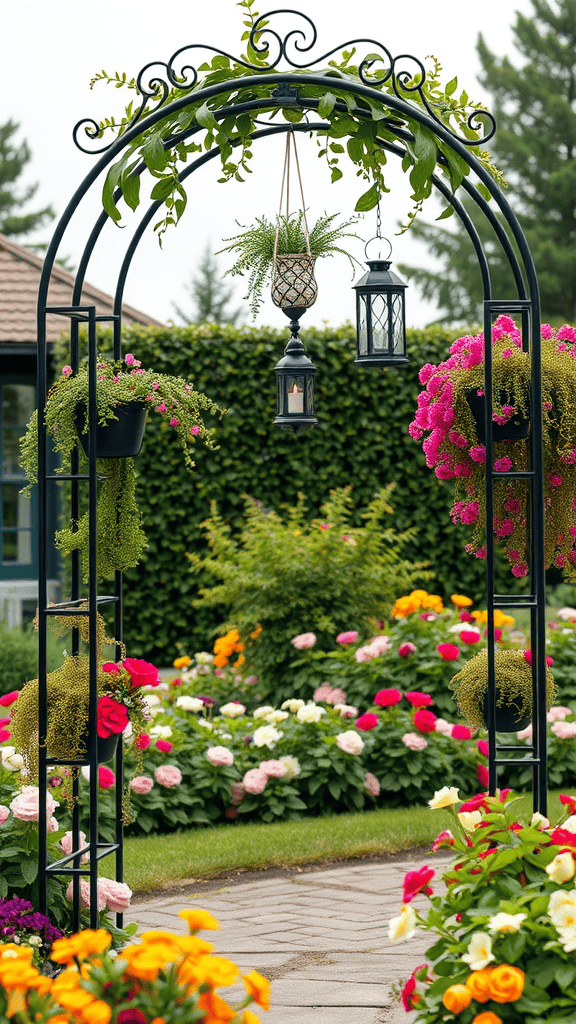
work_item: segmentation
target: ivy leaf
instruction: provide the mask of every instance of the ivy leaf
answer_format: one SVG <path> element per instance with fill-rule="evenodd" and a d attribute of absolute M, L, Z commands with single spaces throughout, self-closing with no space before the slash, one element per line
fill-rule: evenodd
<path fill-rule="evenodd" d="M 171 193 L 174 186 L 174 178 L 171 176 L 165 176 L 159 180 L 152 190 L 150 197 L 154 200 L 165 200 Z"/>
<path fill-rule="evenodd" d="M 212 110 L 208 106 L 205 102 L 196 112 L 196 119 L 199 125 L 205 128 L 210 129 L 218 127 L 218 123 Z"/>
<path fill-rule="evenodd" d="M 454 214 L 454 207 L 451 205 L 447 206 L 442 212 L 436 219 L 437 221 L 446 219 Z"/>
<path fill-rule="evenodd" d="M 132 210 L 136 210 L 139 204 L 140 198 L 140 175 L 134 172 L 133 167 L 128 169 L 122 176 L 121 184 L 123 196 L 127 204 Z"/>
<path fill-rule="evenodd" d="M 340 169 L 336 167 L 331 167 L 331 182 L 333 183 L 342 178 L 343 174 Z"/>
<path fill-rule="evenodd" d="M 430 178 L 436 165 L 437 151 L 435 140 L 429 131 L 412 122 L 411 126 L 414 136 L 413 152 L 416 163 L 410 174 L 410 182 L 415 192 L 420 193 Z"/>
<path fill-rule="evenodd" d="M 321 117 L 326 118 L 329 116 L 335 105 L 336 101 L 336 96 L 330 92 L 327 92 L 320 100 L 318 107 L 318 113 Z"/>
<path fill-rule="evenodd" d="M 379 189 L 375 182 L 369 190 L 360 196 L 355 206 L 355 212 L 366 212 L 376 207 L 379 199 Z"/>
<path fill-rule="evenodd" d="M 458 84 L 458 80 L 456 76 L 446 85 L 445 90 L 446 96 L 450 96 L 456 91 Z"/>
<path fill-rule="evenodd" d="M 148 140 L 142 148 L 141 154 L 147 166 L 150 170 L 163 171 L 167 164 L 167 157 L 161 136 L 156 133 Z"/>
<path fill-rule="evenodd" d="M 347 150 L 351 160 L 357 163 L 361 161 L 364 153 L 364 148 L 362 142 L 354 137 L 351 137 L 347 143 Z"/>

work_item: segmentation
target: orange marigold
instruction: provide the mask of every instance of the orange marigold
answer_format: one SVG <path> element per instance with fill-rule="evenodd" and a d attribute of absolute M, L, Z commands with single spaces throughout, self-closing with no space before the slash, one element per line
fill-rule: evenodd
<path fill-rule="evenodd" d="M 502 1019 L 497 1015 L 491 1011 L 484 1011 L 473 1018 L 471 1024 L 503 1024 Z"/>
<path fill-rule="evenodd" d="M 462 984 L 456 984 L 450 986 L 445 992 L 442 1000 L 445 1007 L 450 1011 L 454 1013 L 459 1013 L 470 1005 L 472 998 L 472 994 L 468 988 Z"/>
<path fill-rule="evenodd" d="M 191 909 L 189 910 L 183 910 L 178 913 L 179 917 L 186 921 L 191 933 L 194 933 L 199 930 L 218 930 L 221 926 L 215 917 L 208 911 L 201 909 Z"/>
<path fill-rule="evenodd" d="M 83 959 L 95 953 L 102 953 L 110 945 L 112 936 L 104 929 L 87 929 L 73 935 L 55 940 L 52 946 L 51 959 L 60 964 L 71 964 L 76 958 Z"/>
<path fill-rule="evenodd" d="M 472 994 L 472 997 L 477 1001 L 483 1003 L 487 1002 L 490 998 L 489 989 L 489 981 L 491 973 L 490 967 L 472 972 L 466 980 L 465 984 Z"/>
<path fill-rule="evenodd" d="M 190 664 L 191 660 L 189 656 L 183 656 L 176 658 L 173 662 L 173 667 L 178 669 L 187 667 Z"/>
<path fill-rule="evenodd" d="M 248 993 L 257 1004 L 267 1011 L 269 1008 L 270 986 L 269 981 L 256 971 L 253 970 L 242 977 Z"/>
<path fill-rule="evenodd" d="M 524 972 L 519 968 L 506 964 L 501 964 L 493 968 L 490 975 L 489 990 L 489 994 L 491 999 L 499 1003 L 511 1002 L 519 999 L 522 994 L 524 986 L 525 976 Z"/>
<path fill-rule="evenodd" d="M 463 608 L 471 606 L 473 604 L 473 600 L 463 595 L 453 594 L 450 599 L 454 605 L 458 608 Z"/>

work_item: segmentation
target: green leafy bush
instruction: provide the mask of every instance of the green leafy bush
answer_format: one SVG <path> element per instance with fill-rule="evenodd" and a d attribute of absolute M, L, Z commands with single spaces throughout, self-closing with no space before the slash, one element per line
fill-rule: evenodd
<path fill-rule="evenodd" d="M 0 696 L 19 689 L 29 680 L 38 676 L 38 636 L 29 629 L 11 628 L 5 623 L 0 621 Z M 58 663 L 58 659 L 61 654 L 62 643 L 49 636 L 48 645 L 48 667 L 49 671 L 55 668 Z"/>

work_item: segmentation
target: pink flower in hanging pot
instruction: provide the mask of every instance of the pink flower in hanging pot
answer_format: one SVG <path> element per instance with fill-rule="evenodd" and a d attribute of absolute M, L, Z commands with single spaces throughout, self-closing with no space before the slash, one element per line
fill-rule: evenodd
<path fill-rule="evenodd" d="M 504 456 L 499 458 L 494 461 L 494 468 L 495 472 L 509 472 L 512 468 L 512 459 L 508 456 Z"/>
<path fill-rule="evenodd" d="M 72 367 L 68 365 L 65 365 L 62 369 L 62 375 L 66 378 L 68 378 L 72 373 Z"/>
<path fill-rule="evenodd" d="M 159 413 L 164 413 L 166 410 L 166 406 L 164 402 L 162 400 L 159 405 L 155 407 L 155 411 Z"/>
<path fill-rule="evenodd" d="M 131 682 L 131 689 L 144 686 L 158 686 L 160 681 L 158 671 L 155 666 L 141 659 L 127 658 L 122 663 L 122 667 L 127 671 L 130 676 Z"/>

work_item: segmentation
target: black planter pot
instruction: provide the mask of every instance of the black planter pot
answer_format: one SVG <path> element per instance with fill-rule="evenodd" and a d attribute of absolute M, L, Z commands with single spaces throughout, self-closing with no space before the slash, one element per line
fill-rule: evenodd
<path fill-rule="evenodd" d="M 493 422 L 493 441 L 497 441 L 526 439 L 530 430 L 530 419 L 519 411 L 504 426 Z M 472 389 L 466 392 L 466 397 L 476 424 L 476 430 L 479 441 L 484 445 L 486 438 L 484 395 L 478 395 L 476 390 Z M 498 395 L 498 399 L 501 405 L 513 405 L 508 392 L 501 391 Z"/>
<path fill-rule="evenodd" d="M 96 428 L 96 458 L 128 458 L 137 456 L 141 448 L 146 418 L 147 407 L 144 401 L 135 401 L 117 405 L 114 410 L 118 419 L 110 420 L 105 426 L 98 424 Z M 89 453 L 88 449 L 89 435 L 82 432 L 86 421 L 85 407 L 78 407 L 75 419 L 75 423 L 81 444 L 87 457 Z"/>
<path fill-rule="evenodd" d="M 498 689 L 496 689 L 495 698 L 496 702 L 495 711 L 495 728 L 497 732 L 511 733 L 523 730 L 532 722 L 532 711 L 525 708 L 520 709 L 513 703 L 499 704 L 500 694 Z M 483 706 L 482 713 L 485 727 L 488 728 Z"/>
<path fill-rule="evenodd" d="M 111 761 L 115 756 L 118 744 L 119 734 L 113 734 L 105 738 L 97 737 L 97 762 L 100 764 Z M 86 763 L 88 763 L 89 737 L 89 732 L 87 729 L 82 736 L 81 742 L 86 752 Z"/>

